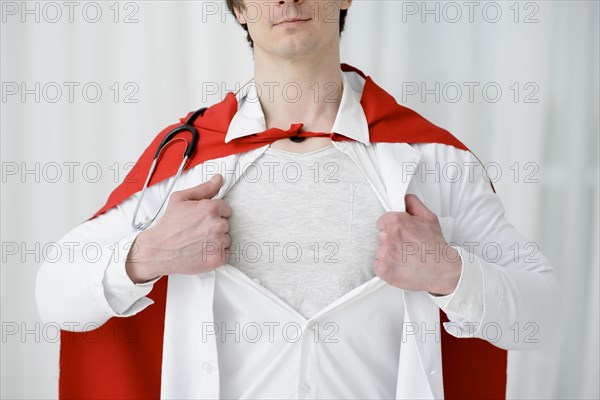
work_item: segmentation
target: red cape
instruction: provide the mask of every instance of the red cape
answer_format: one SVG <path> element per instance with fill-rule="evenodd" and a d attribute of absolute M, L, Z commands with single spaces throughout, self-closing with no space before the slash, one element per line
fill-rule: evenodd
<path fill-rule="evenodd" d="M 167 277 L 156 282 L 149 296 L 155 303 L 136 315 L 126 318 L 112 318 L 97 330 L 84 333 L 61 331 L 59 398 L 96 398 L 100 399 L 145 398 L 160 398 L 160 393 L 164 318 L 166 302 Z M 441 329 L 444 393 L 446 399 L 468 399 L 505 398 L 507 359 L 507 352 L 479 339 L 456 339 Z M 366 80 L 361 103 L 369 124 L 370 142 L 442 143 L 467 151 L 467 147 L 447 131 L 434 125 L 415 112 L 396 103 L 395 99 L 356 68 L 342 63 L 342 71 L 356 71 Z M 205 161 L 247 151 L 264 145 L 265 143 L 235 140 L 225 144 L 224 139 L 231 121 L 239 106 L 234 93 L 228 93 L 223 101 L 210 107 L 194 124 L 200 135 L 197 151 L 187 164 L 186 170 Z M 183 117 L 180 123 L 169 126 L 161 131 L 141 156 L 124 181 L 111 194 L 107 202 L 92 218 L 96 217 L 141 190 L 158 145 L 167 133 L 184 122 Z M 150 184 L 155 184 L 174 175 L 180 163 L 184 148 L 178 140 L 163 152 Z M 447 321 L 446 315 L 441 311 L 441 322 Z M 298 129 L 298 124 L 293 124 L 290 130 Z"/>

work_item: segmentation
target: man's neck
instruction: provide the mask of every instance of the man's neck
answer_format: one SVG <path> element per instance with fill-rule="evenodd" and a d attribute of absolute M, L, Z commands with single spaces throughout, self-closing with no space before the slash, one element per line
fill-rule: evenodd
<path fill-rule="evenodd" d="M 255 57 L 255 80 L 259 88 L 259 98 L 265 117 L 267 128 L 277 127 L 284 129 L 288 129 L 291 123 L 303 123 L 306 131 L 329 132 L 332 127 L 339 108 L 343 89 L 339 57 L 329 57 L 319 60 L 312 59 L 274 60 L 267 57 Z"/>

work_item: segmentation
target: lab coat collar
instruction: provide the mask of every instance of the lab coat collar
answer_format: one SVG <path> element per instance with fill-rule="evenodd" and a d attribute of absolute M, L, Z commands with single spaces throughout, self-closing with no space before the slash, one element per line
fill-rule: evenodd
<path fill-rule="evenodd" d="M 370 143 L 368 121 L 360 102 L 365 82 L 364 78 L 354 71 L 340 71 L 343 87 L 341 101 L 331 132 L 336 133 L 365 144 Z M 238 110 L 231 121 L 225 140 L 225 144 L 238 138 L 262 132 L 267 129 L 263 110 L 258 99 L 256 84 L 253 79 L 238 92 Z"/>

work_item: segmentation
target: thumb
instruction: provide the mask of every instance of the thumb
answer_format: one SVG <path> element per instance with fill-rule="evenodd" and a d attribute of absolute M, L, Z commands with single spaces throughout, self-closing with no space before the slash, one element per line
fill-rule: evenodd
<path fill-rule="evenodd" d="M 429 210 L 417 196 L 413 194 L 409 194 L 405 196 L 406 212 L 413 216 L 418 216 L 426 218 L 430 218 L 436 215 L 433 212 Z"/>
<path fill-rule="evenodd" d="M 178 200 L 183 201 L 198 201 L 204 199 L 209 199 L 216 195 L 223 184 L 223 177 L 219 174 L 215 174 L 210 180 L 196 186 L 179 192 Z"/>

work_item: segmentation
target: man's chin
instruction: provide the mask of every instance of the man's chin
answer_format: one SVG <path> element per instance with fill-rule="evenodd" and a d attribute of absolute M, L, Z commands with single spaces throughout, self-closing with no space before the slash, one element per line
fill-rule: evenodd
<path fill-rule="evenodd" d="M 315 43 L 310 43 L 304 40 L 296 40 L 296 38 L 292 38 L 292 40 L 286 41 L 278 46 L 271 48 L 271 54 L 281 59 L 288 60 L 297 60 L 304 59 L 316 56 L 318 52 Z"/>

